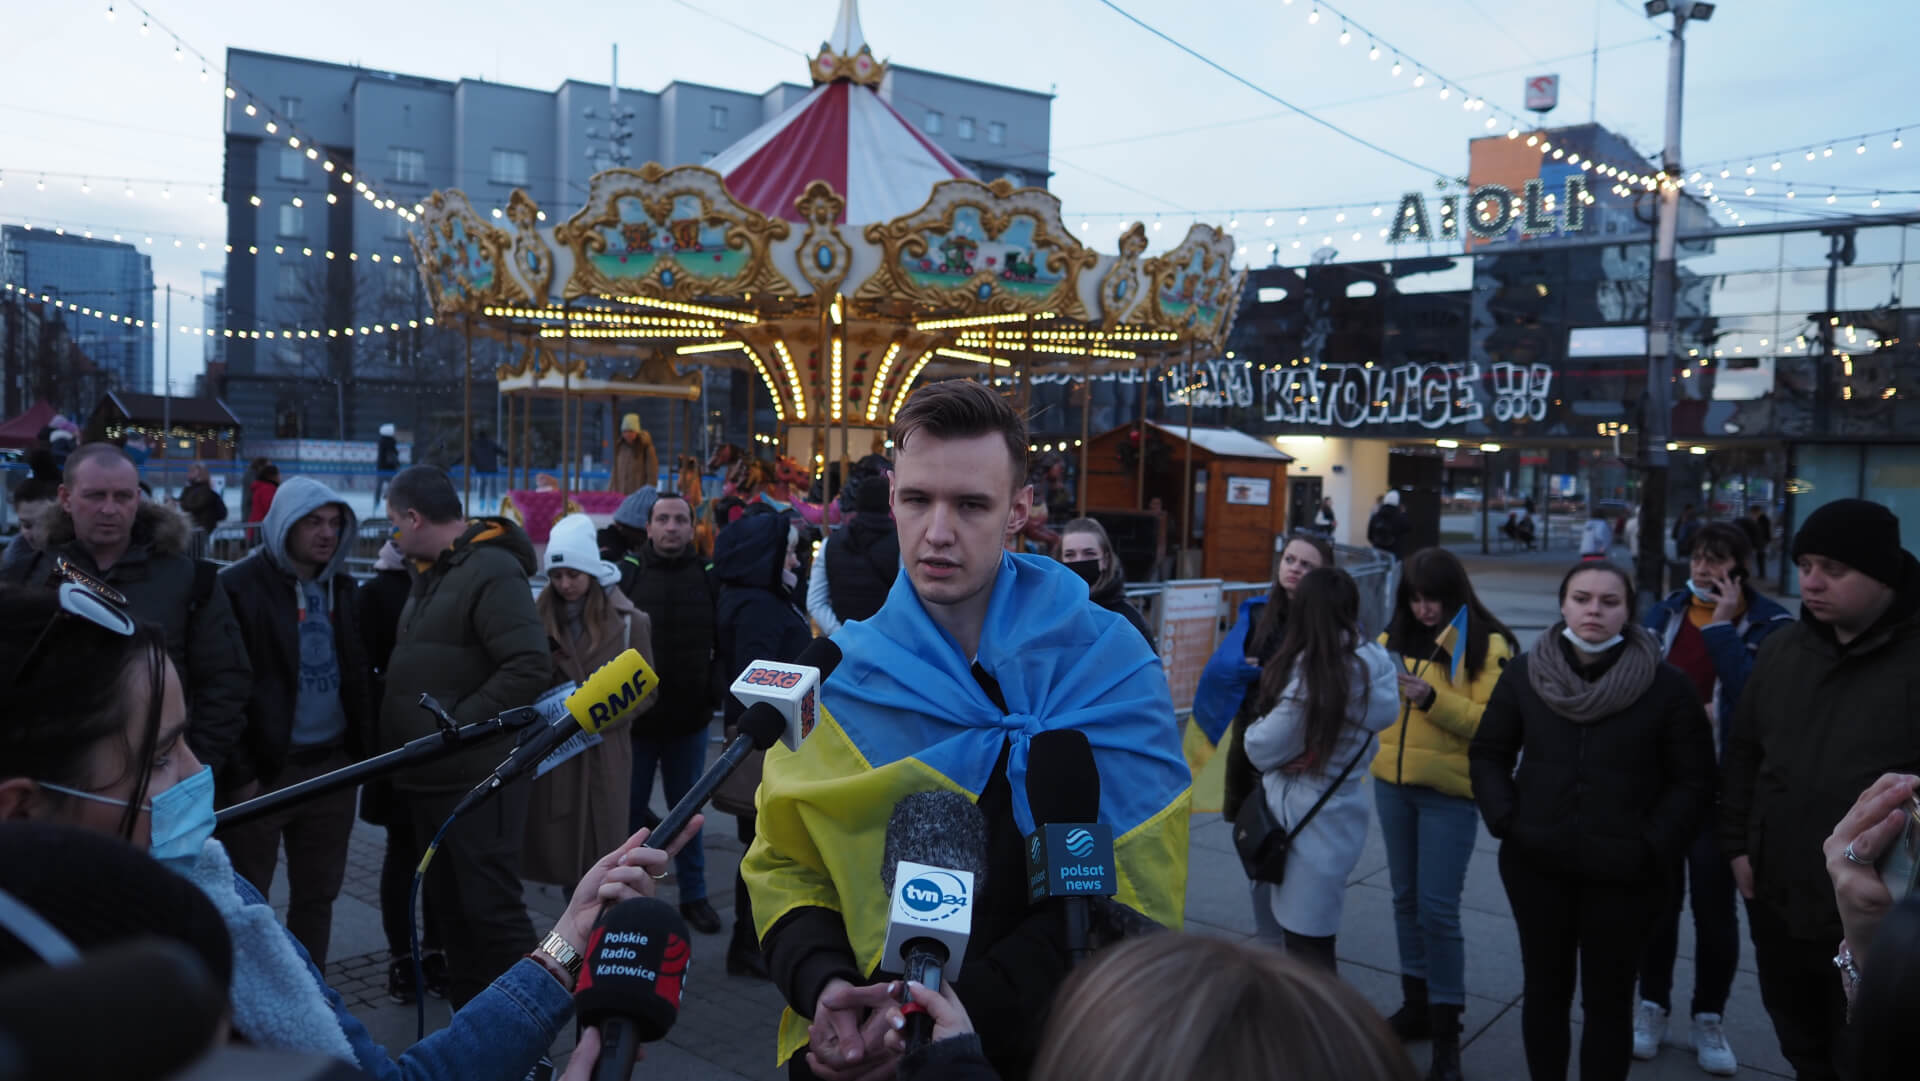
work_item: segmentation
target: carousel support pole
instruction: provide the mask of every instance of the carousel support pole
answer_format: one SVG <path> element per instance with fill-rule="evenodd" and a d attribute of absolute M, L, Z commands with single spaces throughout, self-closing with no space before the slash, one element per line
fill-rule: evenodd
<path fill-rule="evenodd" d="M 463 506 L 472 514 L 472 323 L 470 315 L 464 321 L 463 406 Z"/>
<path fill-rule="evenodd" d="M 1088 480 L 1092 375 L 1092 362 L 1090 358 L 1083 362 L 1083 398 L 1081 414 L 1079 449 L 1079 466 L 1077 480 L 1077 498 L 1078 516 L 1086 517 L 1088 506 Z"/>
<path fill-rule="evenodd" d="M 828 436 L 829 401 L 826 388 L 827 368 L 830 362 L 830 346 L 831 324 L 830 307 L 832 298 L 823 294 L 820 298 L 816 356 L 817 360 L 813 375 L 815 429 L 812 460 L 804 463 L 811 476 L 816 468 L 824 478 Z"/>

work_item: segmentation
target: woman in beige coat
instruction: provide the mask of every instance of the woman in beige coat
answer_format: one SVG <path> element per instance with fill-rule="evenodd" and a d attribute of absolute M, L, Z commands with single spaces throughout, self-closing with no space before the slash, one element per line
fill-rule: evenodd
<path fill-rule="evenodd" d="M 533 780 L 523 852 L 523 878 L 570 888 L 606 853 L 625 841 L 632 751 L 625 729 L 630 719 L 603 731 L 601 741 Z M 653 665 L 649 619 L 618 589 L 618 568 L 600 559 L 590 518 L 573 514 L 555 525 L 543 561 L 549 583 L 536 602 L 549 637 L 556 683 L 583 683 L 594 671 L 630 647 Z M 641 713 L 652 706 L 651 696 L 640 707 Z"/>

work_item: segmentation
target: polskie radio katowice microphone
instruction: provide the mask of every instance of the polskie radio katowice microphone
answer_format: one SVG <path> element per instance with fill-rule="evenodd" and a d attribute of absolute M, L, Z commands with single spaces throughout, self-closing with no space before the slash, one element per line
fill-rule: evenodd
<path fill-rule="evenodd" d="M 502 785 L 534 770 L 554 749 L 580 733 L 595 734 L 629 716 L 658 686 L 659 676 L 636 649 L 627 649 L 589 676 L 585 682 L 564 699 L 566 714 L 527 735 L 492 774 L 468 793 L 453 813 L 456 817 L 475 806 Z"/>
<path fill-rule="evenodd" d="M 1029 901 L 1037 903 L 1049 898 L 1064 898 L 1068 955 L 1075 966 L 1085 960 L 1090 950 L 1090 903 L 1095 899 L 1111 897 L 1117 889 L 1112 827 L 1099 822 L 1100 778 L 1087 735 L 1077 730 L 1049 730 L 1032 736 L 1027 757 L 1026 791 L 1036 830 L 1027 838 Z"/>
<path fill-rule="evenodd" d="M 581 1026 L 598 1026 L 603 1042 L 592 1075 L 594 1081 L 628 1081 L 641 1044 L 662 1039 L 675 1023 L 691 959 L 691 940 L 686 923 L 670 905 L 653 897 L 627 899 L 607 910 L 589 940 L 573 1000 Z"/>
<path fill-rule="evenodd" d="M 912 793 L 896 803 L 887 827 L 881 878 L 890 898 L 889 923 L 879 969 L 901 974 L 935 994 L 962 969 L 971 929 L 974 905 L 986 879 L 988 835 L 986 820 L 974 802 L 954 791 Z M 928 1045 L 934 1027 L 930 1016 L 907 1002 L 905 1038 L 907 1052 Z"/>
<path fill-rule="evenodd" d="M 794 751 L 814 725 L 818 704 L 818 687 L 840 662 L 841 650 L 825 637 L 813 640 L 795 663 L 752 661 L 730 689 L 747 708 L 733 723 L 737 734 L 716 760 L 651 831 L 643 847 L 664 848 L 707 803 L 715 789 L 755 751 L 766 751 L 778 740 Z"/>

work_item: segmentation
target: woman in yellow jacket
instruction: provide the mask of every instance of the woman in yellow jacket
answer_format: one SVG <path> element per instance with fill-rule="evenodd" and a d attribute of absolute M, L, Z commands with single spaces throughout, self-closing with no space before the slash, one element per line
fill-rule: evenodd
<path fill-rule="evenodd" d="M 1480 603 L 1458 558 L 1444 549 L 1430 548 L 1414 553 L 1405 563 L 1391 620 L 1381 640 L 1400 665 L 1401 717 L 1380 735 L 1380 749 L 1371 769 L 1391 880 L 1405 1003 L 1389 1022 L 1402 1040 L 1432 1038 L 1434 1046 L 1429 1081 L 1459 1080 L 1460 1017 L 1464 1003 L 1464 944 L 1459 915 L 1460 897 L 1480 823 L 1469 779 L 1468 750 L 1492 690 L 1517 645 L 1512 632 Z"/>

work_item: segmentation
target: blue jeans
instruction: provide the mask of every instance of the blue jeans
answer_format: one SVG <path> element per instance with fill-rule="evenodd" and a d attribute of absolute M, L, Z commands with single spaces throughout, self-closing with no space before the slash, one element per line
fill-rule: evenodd
<path fill-rule="evenodd" d="M 1681 909 L 1690 885 L 1696 950 L 1694 983 L 1690 1014 L 1723 1013 L 1738 965 L 1740 953 L 1739 926 L 1735 904 L 1736 888 L 1729 861 L 1722 855 L 1714 828 L 1704 827 L 1684 860 L 1686 865 L 1669 868 L 1669 898 L 1648 939 L 1640 971 L 1640 998 L 1669 1009 Z"/>
<path fill-rule="evenodd" d="M 636 735 L 632 737 L 633 757 L 630 793 L 629 832 L 636 831 L 645 824 L 645 809 L 650 805 L 655 769 L 661 774 L 668 803 L 675 804 L 687 794 L 704 769 L 709 736 L 707 726 L 685 736 L 657 739 Z M 702 837 L 696 834 L 675 857 L 675 870 L 678 880 L 680 901 L 684 904 L 706 898 L 705 865 Z"/>
<path fill-rule="evenodd" d="M 1394 784 L 1374 778 L 1376 802 L 1389 869 L 1402 974 L 1427 980 L 1431 1003 L 1464 1006 L 1464 943 L 1459 912 L 1465 876 L 1477 835 L 1479 818 L 1475 802 L 1425 787 Z"/>

